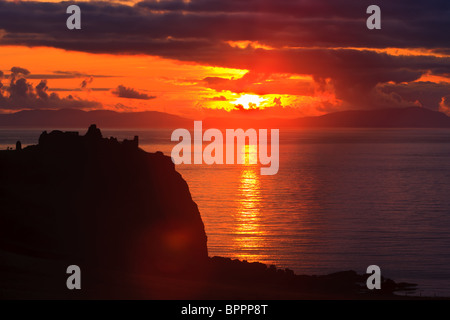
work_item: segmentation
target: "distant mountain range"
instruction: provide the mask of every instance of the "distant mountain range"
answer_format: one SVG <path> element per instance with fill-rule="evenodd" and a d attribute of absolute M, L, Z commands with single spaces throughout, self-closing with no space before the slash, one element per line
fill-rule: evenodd
<path fill-rule="evenodd" d="M 83 128 L 95 123 L 103 128 L 146 128 L 185 127 L 192 126 L 192 120 L 166 113 L 154 111 L 120 113 L 115 111 L 103 110 L 84 111 L 73 109 L 63 109 L 59 110 L 27 110 L 9 114 L 0 114 L 0 127 L 31 128 Z"/>
<path fill-rule="evenodd" d="M 294 120 L 290 123 L 294 126 L 305 127 L 367 127 L 408 128 L 435 128 L 450 127 L 450 117 L 443 113 L 420 107 L 409 107 L 407 108 L 395 108 L 372 110 L 362 110 L 344 111 L 332 113 L 316 117 L 307 117 Z"/>
<path fill-rule="evenodd" d="M 256 128 L 297 127 L 319 128 L 323 127 L 386 128 L 450 128 L 450 117 L 442 113 L 419 107 L 409 107 L 407 108 L 397 108 L 370 110 L 359 110 L 335 112 L 320 116 L 291 119 L 264 119 L 232 118 L 208 118 L 203 120 L 204 128 L 212 127 L 225 128 L 247 128 L 252 127 Z M 102 110 L 86 111 L 71 109 L 63 109 L 61 110 L 30 110 L 9 114 L 0 114 L 0 127 L 17 128 L 82 128 L 94 123 L 104 128 L 192 128 L 194 119 L 190 119 L 162 112 L 152 111 L 120 113 L 114 111 Z"/>

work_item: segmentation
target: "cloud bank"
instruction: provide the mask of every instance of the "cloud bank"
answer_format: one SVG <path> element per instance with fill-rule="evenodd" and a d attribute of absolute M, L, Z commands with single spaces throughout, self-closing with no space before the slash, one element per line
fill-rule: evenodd
<path fill-rule="evenodd" d="M 154 99 L 157 97 L 155 96 L 151 96 L 144 93 L 140 93 L 140 92 L 132 88 L 126 87 L 120 84 L 117 88 L 112 91 L 113 94 L 121 98 L 136 99 L 147 100 Z"/>
<path fill-rule="evenodd" d="M 8 78 L 9 82 L 5 85 L 2 80 L 0 83 L 0 110 L 9 111 L 27 109 L 61 109 L 65 108 L 86 109 L 96 108 L 101 106 L 101 104 L 95 101 L 84 100 L 70 95 L 66 97 L 61 97 L 57 94 L 53 92 L 49 94 L 49 89 L 47 85 L 47 80 L 42 80 L 35 86 L 28 82 L 26 77 L 30 75 L 30 71 L 24 68 L 18 67 L 12 67 L 10 70 L 11 72 Z M 2 71 L 0 74 L 0 80 L 5 77 Z"/>

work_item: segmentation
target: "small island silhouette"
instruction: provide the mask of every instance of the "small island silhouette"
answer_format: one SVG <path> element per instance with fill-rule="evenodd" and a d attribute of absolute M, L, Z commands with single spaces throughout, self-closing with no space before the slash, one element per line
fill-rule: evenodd
<path fill-rule="evenodd" d="M 290 269 L 280 269 L 257 262 L 252 263 L 220 257 L 208 257 L 207 238 L 198 207 L 192 199 L 187 183 L 176 170 L 171 158 L 159 152 L 149 153 L 139 148 L 139 139 L 119 141 L 115 138 L 104 138 L 96 125 L 91 125 L 84 136 L 76 132 L 55 131 L 41 133 L 38 145 L 23 147 L 18 140 L 15 150 L 0 150 L 0 298 L 9 299 L 297 299 L 395 297 L 393 293 L 398 290 L 413 290 L 415 285 L 383 279 L 381 290 L 370 291 L 365 288 L 368 275 L 358 275 L 354 270 L 320 276 L 297 275 Z M 68 290 L 66 286 L 66 268 L 70 265 L 79 265 L 82 275 L 81 290 Z"/>

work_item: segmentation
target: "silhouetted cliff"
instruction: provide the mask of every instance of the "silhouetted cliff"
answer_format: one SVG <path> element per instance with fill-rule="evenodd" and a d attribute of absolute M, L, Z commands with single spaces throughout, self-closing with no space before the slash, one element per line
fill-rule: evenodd
<path fill-rule="evenodd" d="M 65 293 L 66 267 L 73 264 L 82 268 L 85 291 L 89 291 L 89 280 L 108 273 L 127 274 L 182 274 L 203 265 L 207 257 L 207 241 L 202 220 L 196 204 L 192 200 L 187 184 L 175 170 L 172 160 L 161 153 L 148 153 L 138 148 L 138 137 L 120 142 L 113 138 L 103 138 L 100 130 L 93 125 L 83 137 L 76 132 L 46 131 L 40 136 L 38 145 L 18 150 L 0 152 L 0 251 L 1 256 L 0 271 L 13 268 L 30 275 L 42 273 L 49 277 L 34 277 L 30 285 L 36 290 Z M 22 287 L 27 290 L 27 279 L 22 279 L 17 290 Z M 43 280 L 34 283 L 37 278 Z"/>

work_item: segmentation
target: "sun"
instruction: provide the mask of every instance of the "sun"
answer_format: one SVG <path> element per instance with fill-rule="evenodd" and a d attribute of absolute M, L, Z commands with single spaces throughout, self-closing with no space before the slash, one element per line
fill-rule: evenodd
<path fill-rule="evenodd" d="M 254 94 L 245 94 L 243 95 L 242 95 L 234 101 L 232 102 L 235 106 L 240 105 L 246 110 L 251 109 L 259 108 L 261 103 L 265 101 L 266 99 Z"/>

